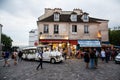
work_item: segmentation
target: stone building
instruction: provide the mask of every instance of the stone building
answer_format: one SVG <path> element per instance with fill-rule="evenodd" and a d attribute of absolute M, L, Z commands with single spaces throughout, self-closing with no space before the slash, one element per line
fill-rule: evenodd
<path fill-rule="evenodd" d="M 65 43 L 66 45 L 70 45 L 70 47 L 76 49 L 76 45 L 79 44 L 80 44 L 81 47 L 99 47 L 101 46 L 100 43 L 108 42 L 108 20 L 95 18 L 91 17 L 90 17 L 88 13 L 84 12 L 80 9 L 73 9 L 73 11 L 62 11 L 62 9 L 60 8 L 55 8 L 53 9 L 49 8 L 45 8 L 45 10 L 44 14 L 39 17 L 37 23 L 38 27 L 39 39 L 39 43 L 42 44 L 51 44 L 53 47 L 54 49 L 57 45 L 57 47 L 64 47 Z"/>

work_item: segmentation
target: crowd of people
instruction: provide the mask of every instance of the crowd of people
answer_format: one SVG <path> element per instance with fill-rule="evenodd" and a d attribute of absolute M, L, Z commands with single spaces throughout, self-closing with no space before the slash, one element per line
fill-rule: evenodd
<path fill-rule="evenodd" d="M 95 47 L 94 49 L 88 48 L 89 49 L 85 49 L 83 53 L 84 53 L 84 60 L 86 64 L 86 68 L 95 68 L 95 69 L 98 68 L 98 59 L 101 58 L 102 63 L 106 62 L 107 63 L 111 60 L 115 61 L 113 60 L 115 60 L 115 56 L 120 52 L 120 49 L 114 49 L 116 48 L 112 49 L 108 48 L 102 48 L 99 52 Z M 89 66 L 90 64 L 90 67 Z"/>
<path fill-rule="evenodd" d="M 4 63 L 3 67 L 7 66 L 10 67 L 9 58 L 12 57 L 10 58 L 14 60 L 14 66 L 15 64 L 16 66 L 18 61 L 22 61 L 22 56 L 23 54 L 20 50 L 19 52 L 16 50 L 14 50 L 11 54 L 8 50 L 3 52 L 2 51 L 2 56 L 4 59 Z"/>

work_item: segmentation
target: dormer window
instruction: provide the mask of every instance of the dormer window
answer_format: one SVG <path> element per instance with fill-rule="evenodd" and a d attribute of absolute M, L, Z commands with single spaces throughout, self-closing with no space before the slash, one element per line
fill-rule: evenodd
<path fill-rule="evenodd" d="M 54 14 L 54 21 L 59 21 L 59 16 L 61 15 L 57 12 L 55 13 Z"/>
<path fill-rule="evenodd" d="M 71 14 L 70 20 L 71 18 L 71 21 L 77 21 L 77 13 L 73 12 Z"/>
<path fill-rule="evenodd" d="M 77 21 L 77 15 L 76 14 L 72 14 L 71 17 L 71 21 Z"/>
<path fill-rule="evenodd" d="M 83 22 L 88 22 L 89 20 L 88 13 L 83 13 L 83 14 L 82 18 Z"/>

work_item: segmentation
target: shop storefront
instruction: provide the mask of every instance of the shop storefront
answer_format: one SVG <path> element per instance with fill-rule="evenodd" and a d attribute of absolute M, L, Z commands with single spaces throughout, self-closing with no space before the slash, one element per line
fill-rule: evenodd
<path fill-rule="evenodd" d="M 53 46 L 52 47 L 52 49 L 56 49 L 63 48 L 67 47 L 68 41 L 69 43 L 69 40 L 61 39 L 41 39 L 40 42 L 41 44 L 45 44 Z"/>
<path fill-rule="evenodd" d="M 57 50 L 56 49 L 58 50 L 66 48 L 68 49 L 68 55 L 70 55 L 70 53 L 75 54 L 76 52 L 76 45 L 78 44 L 77 40 L 73 40 L 59 39 L 42 39 L 38 41 L 41 43 L 39 44 L 44 44 L 51 45 L 53 50 Z"/>

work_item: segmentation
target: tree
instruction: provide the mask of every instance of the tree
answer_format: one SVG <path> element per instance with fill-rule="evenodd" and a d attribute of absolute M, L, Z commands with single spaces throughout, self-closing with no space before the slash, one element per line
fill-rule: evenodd
<path fill-rule="evenodd" d="M 109 30 L 109 39 L 111 44 L 118 46 L 120 46 L 120 30 Z"/>
<path fill-rule="evenodd" d="M 2 33 L 1 36 L 1 41 L 4 46 L 3 47 L 3 51 L 10 50 L 11 50 L 12 42 L 13 41 L 10 37 L 5 34 Z"/>

